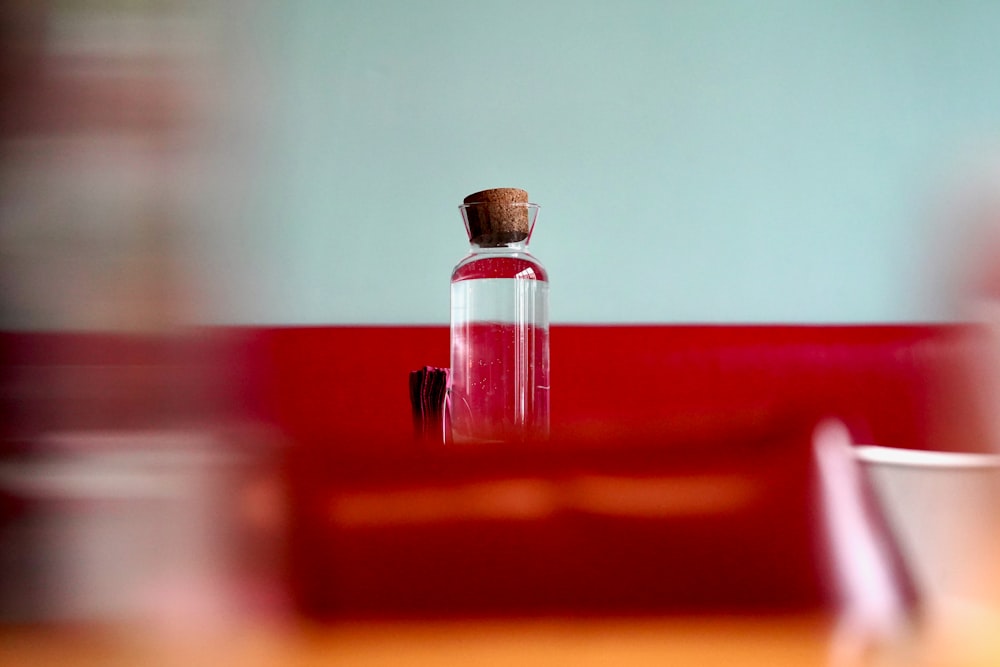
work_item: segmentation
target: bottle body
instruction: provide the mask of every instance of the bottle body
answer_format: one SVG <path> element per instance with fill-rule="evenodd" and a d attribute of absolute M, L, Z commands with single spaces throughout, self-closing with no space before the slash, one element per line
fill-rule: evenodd
<path fill-rule="evenodd" d="M 451 371 L 448 408 L 451 438 L 454 443 L 490 442 L 520 442 L 546 438 L 549 430 L 549 285 L 547 273 L 538 260 L 528 253 L 524 244 L 515 243 L 500 247 L 474 248 L 456 267 L 451 277 Z"/>

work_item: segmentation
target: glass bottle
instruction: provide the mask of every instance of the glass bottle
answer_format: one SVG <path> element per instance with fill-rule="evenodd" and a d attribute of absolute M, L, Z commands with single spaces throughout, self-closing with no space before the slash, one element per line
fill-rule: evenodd
<path fill-rule="evenodd" d="M 451 441 L 455 443 L 492 442 L 521 442 L 547 438 L 549 429 L 549 286 L 547 272 L 527 248 L 540 207 L 529 202 L 524 190 L 505 188 L 479 192 L 467 197 L 460 208 L 470 243 L 470 253 L 456 265 L 451 278 L 451 369 L 448 404 Z"/>

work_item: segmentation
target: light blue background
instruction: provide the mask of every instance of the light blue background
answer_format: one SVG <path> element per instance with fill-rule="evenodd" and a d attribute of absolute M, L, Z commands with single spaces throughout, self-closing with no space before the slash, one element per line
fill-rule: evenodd
<path fill-rule="evenodd" d="M 936 292 L 948 237 L 927 221 L 928 202 L 956 155 L 1000 134 L 1000 2 L 631 2 L 289 0 L 268 5 L 252 22 L 254 85 L 264 85 L 254 126 L 254 179 L 231 214 L 239 218 L 239 240 L 224 235 L 214 261 L 219 296 L 214 318 L 241 323 L 445 323 L 448 319 L 448 273 L 468 248 L 456 206 L 466 194 L 488 187 L 525 187 L 542 209 L 532 248 L 552 275 L 552 317 L 555 322 L 899 322 L 937 320 L 951 316 Z"/>

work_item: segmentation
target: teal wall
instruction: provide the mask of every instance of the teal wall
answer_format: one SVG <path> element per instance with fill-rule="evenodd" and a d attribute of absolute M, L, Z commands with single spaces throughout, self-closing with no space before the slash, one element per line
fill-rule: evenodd
<path fill-rule="evenodd" d="M 522 186 L 543 206 L 532 247 L 551 272 L 554 322 L 879 322 L 936 320 L 950 316 L 936 295 L 943 236 L 928 219 L 929 201 L 957 156 L 1000 134 L 1000 2 L 817 2 L 465 1 L 288 0 L 269 4 L 253 24 L 249 87 L 257 86 L 253 179 L 239 211 L 240 239 L 217 268 L 226 275 L 215 317 L 228 321 L 267 323 L 447 323 L 449 270 L 467 248 L 457 206 L 465 194 L 487 187 Z"/>

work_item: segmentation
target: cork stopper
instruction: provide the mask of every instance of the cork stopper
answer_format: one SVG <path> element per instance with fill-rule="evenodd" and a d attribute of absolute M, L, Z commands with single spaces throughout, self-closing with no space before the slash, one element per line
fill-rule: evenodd
<path fill-rule="evenodd" d="M 481 247 L 495 247 L 524 240 L 529 234 L 528 194 L 525 190 L 514 188 L 496 188 L 477 192 L 465 197 L 463 209 L 468 227 L 470 242 Z"/>

